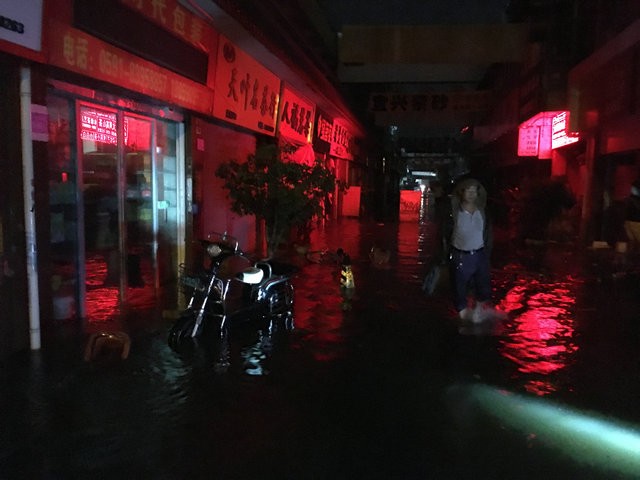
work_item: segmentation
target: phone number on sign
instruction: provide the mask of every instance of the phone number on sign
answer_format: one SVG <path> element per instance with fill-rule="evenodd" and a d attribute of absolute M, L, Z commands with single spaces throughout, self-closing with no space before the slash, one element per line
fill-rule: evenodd
<path fill-rule="evenodd" d="M 102 74 L 117 78 L 126 77 L 131 84 L 160 93 L 166 92 L 168 84 L 168 80 L 167 76 L 148 67 L 132 61 L 126 63 L 124 59 L 112 52 L 101 50 L 99 54 L 99 69 Z"/>

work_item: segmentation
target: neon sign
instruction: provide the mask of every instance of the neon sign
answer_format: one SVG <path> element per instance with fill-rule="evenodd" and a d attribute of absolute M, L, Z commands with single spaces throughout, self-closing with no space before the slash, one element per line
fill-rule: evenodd
<path fill-rule="evenodd" d="M 570 144 L 574 143 L 579 141 L 579 135 L 576 133 L 568 132 L 569 115 L 569 111 L 563 111 L 553 117 L 552 124 L 552 129 L 551 148 L 554 149 Z"/>
<path fill-rule="evenodd" d="M 80 138 L 83 140 L 93 141 L 99 143 L 117 145 L 117 132 L 116 113 L 100 111 L 93 109 L 88 109 L 82 108 L 81 115 Z"/>
<path fill-rule="evenodd" d="M 567 131 L 569 120 L 569 111 L 548 111 L 539 113 L 519 125 L 518 152 L 518 156 L 536 156 L 540 159 L 551 159 L 551 150 L 579 141 L 579 134 Z"/>
<path fill-rule="evenodd" d="M 118 145 L 117 122 L 116 113 L 83 107 L 80 114 L 80 138 L 83 140 L 112 145 Z M 151 124 L 149 121 L 125 116 L 123 125 L 124 143 L 127 147 L 147 149 L 150 143 L 151 131 Z"/>
<path fill-rule="evenodd" d="M 537 156 L 538 152 L 540 133 L 540 127 L 536 126 L 530 127 L 521 127 L 519 128 L 518 147 L 518 156 Z"/>

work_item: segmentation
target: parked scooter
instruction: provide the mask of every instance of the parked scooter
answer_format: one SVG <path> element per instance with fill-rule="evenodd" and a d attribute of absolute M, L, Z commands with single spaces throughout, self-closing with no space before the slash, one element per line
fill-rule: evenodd
<path fill-rule="evenodd" d="M 201 272 L 194 274 L 182 273 L 180 280 L 188 299 L 188 305 L 171 328 L 169 334 L 169 345 L 176 348 L 186 339 L 199 337 L 205 329 L 218 328 L 221 333 L 225 332 L 230 322 L 245 321 L 252 319 L 266 319 L 271 320 L 276 317 L 284 317 L 287 322 L 292 322 L 293 298 L 294 289 L 290 281 L 293 269 L 267 261 L 252 262 L 240 249 L 238 239 L 227 234 L 211 233 L 201 242 L 205 259 Z"/>

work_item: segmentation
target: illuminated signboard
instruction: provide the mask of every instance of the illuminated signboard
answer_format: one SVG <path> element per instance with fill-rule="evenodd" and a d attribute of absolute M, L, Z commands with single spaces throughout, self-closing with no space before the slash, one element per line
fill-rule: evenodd
<path fill-rule="evenodd" d="M 353 160 L 353 136 L 349 130 L 349 125 L 345 122 L 341 121 L 341 119 L 334 119 L 332 130 L 332 135 L 330 149 L 330 154 L 336 157 L 349 160 Z"/>
<path fill-rule="evenodd" d="M 539 136 L 540 128 L 536 126 L 531 127 L 519 127 L 518 148 L 518 156 L 537 156 L 538 154 Z"/>
<path fill-rule="evenodd" d="M 208 26 L 205 21 L 192 14 L 185 8 L 181 6 L 177 0 L 120 0 L 120 2 L 137 11 L 179 38 L 204 51 L 209 52 L 213 34 L 212 28 Z"/>
<path fill-rule="evenodd" d="M 83 32 L 53 21 L 49 25 L 49 62 L 53 65 L 84 75 L 127 88 L 131 90 L 203 113 L 210 114 L 212 110 L 213 98 L 213 91 L 206 87 L 97 39 Z"/>
<path fill-rule="evenodd" d="M 117 125 L 116 114 L 111 112 L 100 111 L 93 109 L 81 108 L 80 131 L 80 138 L 84 140 L 113 145 L 117 145 Z"/>
<path fill-rule="evenodd" d="M 0 39 L 35 51 L 41 51 L 42 15 L 43 5 L 42 0 L 31 0 L 26 2 L 23 0 L 3 0 L 0 4 Z"/>
<path fill-rule="evenodd" d="M 280 103 L 281 107 L 279 113 L 278 130 L 281 136 L 303 143 L 307 143 L 311 141 L 311 136 L 313 129 L 313 123 L 315 115 L 315 108 L 313 104 L 307 101 L 287 87 L 284 86 Z"/>
<path fill-rule="evenodd" d="M 324 113 L 318 110 L 317 113 L 315 133 L 315 139 L 322 142 L 330 143 L 332 139 L 333 119 Z"/>
<path fill-rule="evenodd" d="M 569 118 L 569 111 L 563 111 L 553 117 L 552 124 L 552 131 L 551 148 L 554 149 L 570 144 L 574 143 L 579 141 L 579 134 L 568 132 Z"/>
<path fill-rule="evenodd" d="M 80 111 L 80 139 L 104 144 L 117 145 L 118 141 L 117 130 L 117 120 L 116 113 L 87 107 L 82 107 Z M 151 123 L 146 120 L 138 119 L 134 117 L 125 116 L 123 128 L 124 144 L 134 148 L 147 146 L 150 144 L 151 132 Z"/>
<path fill-rule="evenodd" d="M 459 91 L 455 92 L 426 92 L 411 94 L 396 92 L 374 93 L 370 94 L 368 109 L 372 113 L 383 112 L 419 112 L 426 115 L 450 110 L 458 112 L 463 111 L 472 111 L 481 112 L 486 111 L 489 105 L 490 95 L 488 91 Z"/>
<path fill-rule="evenodd" d="M 229 40 L 221 36 L 216 67 L 213 110 L 213 116 L 234 124 L 271 136 L 275 135 L 280 92 L 280 79 L 248 54 L 236 46 Z"/>
<path fill-rule="evenodd" d="M 569 111 L 549 111 L 539 113 L 519 125 L 518 150 L 518 156 L 536 156 L 540 159 L 550 159 L 552 150 L 578 141 L 580 137 L 576 134 L 567 132 L 567 128 L 569 120 Z"/>

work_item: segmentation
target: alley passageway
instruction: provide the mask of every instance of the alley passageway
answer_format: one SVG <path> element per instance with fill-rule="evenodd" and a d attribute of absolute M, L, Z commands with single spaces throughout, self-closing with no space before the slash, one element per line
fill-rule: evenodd
<path fill-rule="evenodd" d="M 131 325 L 132 345 L 128 359 L 113 363 L 83 362 L 83 336 L 50 339 L 44 351 L 20 354 L 2 364 L 0 405 L 4 413 L 0 439 L 0 479 L 48 478 L 385 479 L 570 479 L 638 478 L 640 474 L 639 338 L 637 282 L 596 276 L 589 255 L 570 245 L 518 246 L 509 242 L 499 243 L 493 255 L 494 303 L 509 314 L 507 320 L 476 325 L 461 324 L 452 313 L 447 294 L 427 298 L 420 287 L 434 248 L 433 225 L 426 223 L 375 224 L 345 219 L 316 228 L 312 236 L 311 251 L 344 249 L 352 258 L 355 288 L 347 292 L 339 287 L 339 266 L 332 261 L 312 263 L 303 255 L 289 258 L 299 268 L 295 276 L 294 329 L 288 330 L 276 322 L 271 330 L 255 324 L 234 326 L 226 342 L 213 341 L 179 353 L 167 347 L 168 319 L 139 319 L 143 326 Z M 390 251 L 388 258 L 373 266 L 368 255 L 372 247 Z M 228 364 L 219 367 L 222 351 Z"/>

